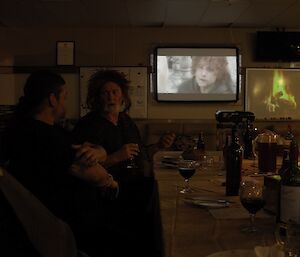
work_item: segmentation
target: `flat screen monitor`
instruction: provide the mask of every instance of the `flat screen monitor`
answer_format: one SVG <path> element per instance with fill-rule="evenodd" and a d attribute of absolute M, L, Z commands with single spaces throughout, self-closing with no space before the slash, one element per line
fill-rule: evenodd
<path fill-rule="evenodd" d="M 300 32 L 289 32 L 267 31 L 258 31 L 256 39 L 256 61 L 279 62 L 277 61 L 288 62 L 300 62 Z"/>
<path fill-rule="evenodd" d="M 255 115 L 256 119 L 275 120 L 300 120 L 299 103 L 300 105 L 300 92 L 299 88 L 300 80 L 300 69 L 284 69 L 248 68 L 246 69 L 245 92 L 245 107 L 246 111 L 252 111 Z"/>
<path fill-rule="evenodd" d="M 156 73 L 156 89 L 155 87 L 157 101 L 162 101 L 169 102 L 173 101 L 192 102 L 237 102 L 239 94 L 239 77 L 238 73 L 239 63 L 239 56 L 237 47 L 199 47 L 195 48 L 173 47 L 157 47 L 155 51 L 155 60 L 154 64 Z"/>

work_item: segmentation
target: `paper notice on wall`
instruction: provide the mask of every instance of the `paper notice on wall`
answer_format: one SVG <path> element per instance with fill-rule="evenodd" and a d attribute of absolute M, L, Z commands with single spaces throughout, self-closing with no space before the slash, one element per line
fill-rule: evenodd
<path fill-rule="evenodd" d="M 132 106 L 130 110 L 130 116 L 136 118 L 146 118 L 147 116 L 147 68 L 145 67 L 136 67 L 138 68 L 134 68 L 130 69 L 130 80 L 131 82 L 130 87 L 130 91 L 129 93 L 131 98 L 132 104 Z"/>

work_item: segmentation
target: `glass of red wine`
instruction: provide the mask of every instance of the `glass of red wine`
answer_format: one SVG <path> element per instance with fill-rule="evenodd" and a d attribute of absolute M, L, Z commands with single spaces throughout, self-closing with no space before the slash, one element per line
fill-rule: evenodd
<path fill-rule="evenodd" d="M 178 163 L 178 169 L 180 174 L 184 179 L 185 183 L 184 188 L 179 192 L 185 194 L 186 194 L 191 192 L 192 190 L 189 184 L 189 181 L 190 179 L 195 173 L 197 165 L 197 162 L 193 160 L 180 160 Z"/>
<path fill-rule="evenodd" d="M 255 233 L 259 232 L 259 230 L 255 225 L 255 216 L 258 211 L 263 208 L 265 204 L 264 193 L 264 185 L 254 180 L 246 180 L 248 179 L 241 181 L 240 190 L 240 200 L 244 208 L 249 212 L 250 218 L 250 224 L 252 225 L 242 228 L 242 232 L 249 233 Z"/>

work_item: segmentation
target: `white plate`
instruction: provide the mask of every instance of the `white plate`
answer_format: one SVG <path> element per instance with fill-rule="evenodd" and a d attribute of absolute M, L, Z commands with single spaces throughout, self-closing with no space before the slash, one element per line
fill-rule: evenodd
<path fill-rule="evenodd" d="M 254 250 L 236 249 L 234 250 L 230 250 L 218 252 L 211 254 L 205 257 L 256 257 Z"/>

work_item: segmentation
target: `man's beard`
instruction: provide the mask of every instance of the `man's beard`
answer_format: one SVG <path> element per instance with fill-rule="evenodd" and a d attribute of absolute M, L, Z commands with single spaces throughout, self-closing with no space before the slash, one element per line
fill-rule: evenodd
<path fill-rule="evenodd" d="M 119 105 L 114 105 L 112 106 L 106 106 L 104 107 L 104 111 L 105 113 L 118 114 L 121 110 L 121 106 Z"/>

